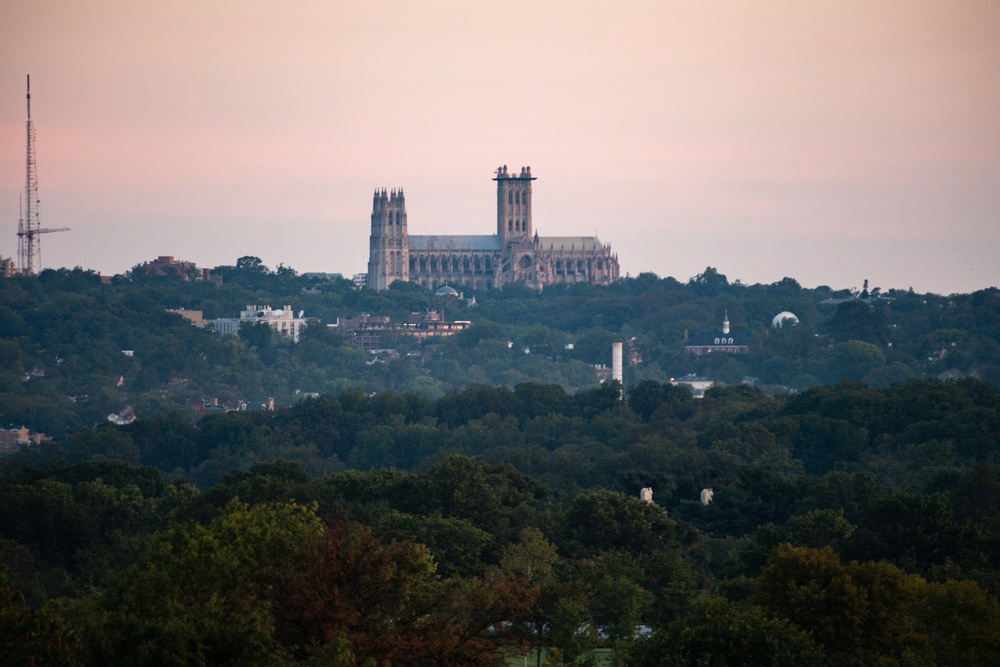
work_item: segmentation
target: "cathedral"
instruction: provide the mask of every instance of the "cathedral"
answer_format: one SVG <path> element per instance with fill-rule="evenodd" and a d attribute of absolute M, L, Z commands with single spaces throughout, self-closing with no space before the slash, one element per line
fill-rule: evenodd
<path fill-rule="evenodd" d="M 496 170 L 497 196 L 497 226 L 495 235 L 412 235 L 408 233 L 406 207 L 402 189 L 387 192 L 376 190 L 373 203 L 367 283 L 369 289 L 386 289 L 396 280 L 415 282 L 432 289 L 446 285 L 467 286 L 475 290 L 488 290 L 519 282 L 536 289 L 555 284 L 574 283 L 609 284 L 619 278 L 619 266 L 616 254 L 595 236 L 547 237 L 538 235 L 533 226 L 532 213 L 532 177 L 530 167 L 523 167 L 519 173 L 509 173 L 505 165 Z"/>

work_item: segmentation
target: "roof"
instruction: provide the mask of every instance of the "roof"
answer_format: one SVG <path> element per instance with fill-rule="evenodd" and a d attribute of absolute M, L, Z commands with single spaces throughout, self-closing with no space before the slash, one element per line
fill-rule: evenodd
<path fill-rule="evenodd" d="M 540 236 L 538 239 L 538 246 L 540 250 L 579 251 L 588 251 L 603 250 L 604 246 L 596 236 L 544 237 Z"/>
<path fill-rule="evenodd" d="M 500 238 L 494 235 L 409 235 L 409 251 L 501 251 Z"/>
<path fill-rule="evenodd" d="M 720 330 L 715 332 L 702 332 L 694 335 L 685 343 L 685 347 L 717 346 L 748 346 L 752 338 L 750 334 L 745 332 L 737 332 L 731 331 L 727 334 L 723 334 Z M 731 340 L 733 342 L 722 342 Z"/>

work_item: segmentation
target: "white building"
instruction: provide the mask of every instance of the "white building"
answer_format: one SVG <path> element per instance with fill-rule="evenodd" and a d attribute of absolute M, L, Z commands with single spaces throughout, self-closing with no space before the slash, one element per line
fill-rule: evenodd
<path fill-rule="evenodd" d="M 256 324 L 260 323 L 267 324 L 275 332 L 287 337 L 291 337 L 294 342 L 298 342 L 301 333 L 307 324 L 307 319 L 303 318 L 304 312 L 300 311 L 297 317 L 289 304 L 278 310 L 274 310 L 269 306 L 258 306 L 248 305 L 240 314 L 239 318 L 222 318 L 211 321 L 216 333 L 238 335 L 241 326 L 245 323 Z"/>
<path fill-rule="evenodd" d="M 690 388 L 694 398 L 703 398 L 706 390 L 715 385 L 714 381 L 708 378 L 691 374 L 677 378 L 671 378 L 669 383 L 675 386 L 686 386 Z"/>

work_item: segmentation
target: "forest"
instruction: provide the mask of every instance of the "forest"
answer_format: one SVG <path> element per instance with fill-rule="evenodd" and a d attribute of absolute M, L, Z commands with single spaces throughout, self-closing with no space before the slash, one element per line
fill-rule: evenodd
<path fill-rule="evenodd" d="M 242 259 L 233 267 L 216 267 L 223 286 L 132 272 L 103 283 L 93 272 L 60 270 L 0 281 L 0 420 L 44 432 L 51 438 L 0 460 L 0 662 L 13 665 L 516 665 L 1000 665 L 1000 482 L 996 463 L 1000 438 L 1000 292 L 947 296 L 803 289 L 790 278 L 770 286 L 733 284 L 711 268 L 686 282 L 644 274 L 604 289 L 587 287 L 475 294 L 475 305 L 404 284 L 384 292 L 357 290 L 347 281 L 309 278 Z M 431 308 L 474 323 L 467 331 L 443 339 L 393 341 L 401 351 L 421 350 L 380 365 L 322 324 L 363 312 L 400 318 Z M 209 317 L 231 316 L 250 303 L 290 304 L 318 320 L 297 343 L 251 329 L 231 338 L 202 331 L 165 309 L 200 309 Z M 716 327 L 725 315 L 752 339 L 750 354 L 694 357 L 683 349 L 684 334 Z M 597 383 L 592 364 L 607 363 L 613 340 L 633 340 L 643 360 L 626 368 L 624 383 Z M 196 416 L 186 406 L 190 399 L 263 397 L 275 397 L 276 409 Z M 719 380 L 701 399 L 669 379 L 689 372 Z M 119 426 L 105 418 L 128 403 L 139 419 Z M 770 320 L 780 311 L 795 312 L 800 325 L 774 329 Z"/>
<path fill-rule="evenodd" d="M 776 398 L 750 387 L 714 388 L 695 400 L 687 389 L 646 379 L 621 395 L 616 383 L 570 394 L 557 385 L 471 386 L 435 399 L 412 393 L 344 391 L 269 412 L 233 412 L 192 423 L 176 411 L 126 426 L 108 425 L 75 434 L 67 446 L 46 444 L 8 459 L 0 485 L 0 552 L 6 565 L 2 587 L 4 644 L 17 650 L 8 664 L 106 664 L 125 654 L 136 664 L 497 664 L 519 654 L 562 664 L 685 665 L 711 664 L 992 665 L 1000 658 L 1000 486 L 996 470 L 1000 409 L 996 388 L 978 379 L 916 380 L 881 390 L 849 381 Z M 653 488 L 653 503 L 638 498 L 643 487 Z M 715 494 L 707 505 L 699 497 L 705 487 Z"/>

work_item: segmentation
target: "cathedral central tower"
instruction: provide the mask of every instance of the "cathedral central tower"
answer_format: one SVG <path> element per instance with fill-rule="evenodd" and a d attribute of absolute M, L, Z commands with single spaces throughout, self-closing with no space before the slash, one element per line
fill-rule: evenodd
<path fill-rule="evenodd" d="M 532 181 L 537 179 L 531 176 L 530 167 L 522 167 L 519 173 L 508 173 L 507 165 L 497 168 L 495 180 L 497 184 L 497 234 L 503 246 L 522 239 L 530 240 L 534 232 L 532 222 L 531 195 Z"/>

